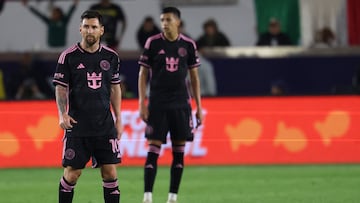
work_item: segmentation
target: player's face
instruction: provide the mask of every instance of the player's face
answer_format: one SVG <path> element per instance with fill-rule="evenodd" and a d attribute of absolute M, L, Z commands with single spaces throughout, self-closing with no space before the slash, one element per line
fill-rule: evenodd
<path fill-rule="evenodd" d="M 85 19 L 87 18 L 83 19 L 81 24 L 80 27 L 80 32 L 82 36 L 83 41 L 89 46 L 91 46 L 95 44 L 95 43 L 99 43 L 100 39 L 104 32 L 104 27 L 100 24 L 98 19 L 96 18 Z"/>
<path fill-rule="evenodd" d="M 178 32 L 178 28 L 180 24 L 180 19 L 175 16 L 174 14 L 170 13 L 163 13 L 165 14 L 161 14 L 160 18 L 162 30 L 166 33 L 174 33 Z"/>

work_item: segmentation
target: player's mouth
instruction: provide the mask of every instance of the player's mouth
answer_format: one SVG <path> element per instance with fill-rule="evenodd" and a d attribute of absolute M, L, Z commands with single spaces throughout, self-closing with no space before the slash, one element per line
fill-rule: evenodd
<path fill-rule="evenodd" d="M 89 41 L 95 41 L 95 37 L 91 35 L 87 35 L 89 36 L 86 36 L 86 39 Z"/>

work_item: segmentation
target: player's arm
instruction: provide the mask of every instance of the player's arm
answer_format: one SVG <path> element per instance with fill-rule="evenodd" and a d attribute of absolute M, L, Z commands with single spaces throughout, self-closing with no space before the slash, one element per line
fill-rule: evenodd
<path fill-rule="evenodd" d="M 31 6 L 28 5 L 28 0 L 22 0 L 22 4 L 30 9 L 31 12 L 42 20 L 46 23 L 49 23 L 50 21 L 50 19 L 45 15 L 40 12 L 35 8 Z"/>
<path fill-rule="evenodd" d="M 59 118 L 59 124 L 62 129 L 69 129 L 73 127 L 72 125 L 73 123 L 77 123 L 78 122 L 68 115 L 67 106 L 68 108 L 68 88 L 60 85 L 56 85 L 55 90 L 56 101 L 58 110 Z"/>
<path fill-rule="evenodd" d="M 201 99 L 200 86 L 200 82 L 198 73 L 198 69 L 199 68 L 195 67 L 189 70 L 191 85 L 192 90 L 194 99 L 195 99 L 197 110 L 196 114 L 197 122 L 197 127 L 202 124 L 203 116 L 202 112 Z"/>
<path fill-rule="evenodd" d="M 140 116 L 146 123 L 149 115 L 147 107 L 145 102 L 146 98 L 147 80 L 149 69 L 141 65 L 140 68 L 138 80 L 138 85 L 139 103 L 139 110 Z"/>
<path fill-rule="evenodd" d="M 111 87 L 111 91 L 110 100 L 113 111 L 115 115 L 116 120 L 115 123 L 116 126 L 118 139 L 120 139 L 123 131 L 123 128 L 121 118 L 121 101 L 122 103 L 121 94 L 122 94 L 121 91 L 120 84 L 112 84 Z"/>

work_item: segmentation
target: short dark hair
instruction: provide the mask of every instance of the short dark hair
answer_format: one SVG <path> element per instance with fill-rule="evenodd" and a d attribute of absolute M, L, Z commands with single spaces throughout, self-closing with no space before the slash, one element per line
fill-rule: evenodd
<path fill-rule="evenodd" d="M 173 14 L 180 19 L 181 19 L 181 13 L 179 9 L 175 7 L 166 7 L 162 9 L 162 14 L 167 13 L 171 13 Z"/>
<path fill-rule="evenodd" d="M 94 10 L 86 10 L 86 12 L 85 10 L 81 16 L 81 20 L 86 19 L 96 18 L 98 19 L 100 24 L 103 25 L 103 19 L 102 15 L 98 12 Z"/>
<path fill-rule="evenodd" d="M 154 21 L 153 17 L 149 16 L 146 16 L 144 20 L 144 22 L 154 22 Z"/>
<path fill-rule="evenodd" d="M 216 21 L 213 19 L 208 19 L 208 20 L 204 22 L 203 27 L 204 30 L 208 28 L 208 27 L 212 27 L 217 31 L 218 31 L 218 27 Z"/>

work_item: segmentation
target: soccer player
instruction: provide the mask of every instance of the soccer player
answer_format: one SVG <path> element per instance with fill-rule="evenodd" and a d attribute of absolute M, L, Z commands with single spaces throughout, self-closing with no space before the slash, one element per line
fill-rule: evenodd
<path fill-rule="evenodd" d="M 162 10 L 160 17 L 162 30 L 162 33 L 149 37 L 144 47 L 144 51 L 139 60 L 140 67 L 138 80 L 139 96 L 139 109 L 141 118 L 147 123 L 145 136 L 148 140 L 149 148 L 144 169 L 144 203 L 151 203 L 153 187 L 157 170 L 157 162 L 162 144 L 167 142 L 167 133 L 170 132 L 172 147 L 173 160 L 171 166 L 171 170 L 170 185 L 167 203 L 175 203 L 177 200 L 177 196 L 184 166 L 184 150 L 186 141 L 193 141 L 193 136 L 192 132 L 193 124 L 191 113 L 190 98 L 186 83 L 186 77 L 189 71 L 193 91 L 197 109 L 196 115 L 197 125 L 201 124 L 203 118 L 201 105 L 200 88 L 198 73 L 198 68 L 200 64 L 197 54 L 195 42 L 191 39 L 179 33 L 180 20 L 180 11 L 174 7 L 167 7 Z M 151 72 L 149 101 L 148 107 L 145 100 L 146 92 L 147 80 L 150 70 Z"/>
<path fill-rule="evenodd" d="M 73 198 L 75 184 L 76 184 L 90 157 L 94 157 L 101 170 L 101 174 L 103 182 L 103 194 L 105 203 L 118 203 L 120 200 L 120 191 L 118 187 L 116 164 L 120 163 L 120 156 L 119 143 L 123 129 L 120 112 L 121 102 L 121 95 L 119 73 L 119 58 L 117 53 L 107 47 L 100 44 L 100 38 L 104 32 L 104 27 L 102 23 L 102 17 L 97 11 L 86 11 L 81 15 L 80 33 L 82 38 L 80 43 L 76 44 L 62 52 L 59 58 L 53 81 L 55 88 L 56 100 L 59 116 L 59 124 L 61 128 L 65 130 L 65 136 L 63 142 L 63 151 L 62 164 L 64 168 L 64 174 L 60 181 L 59 190 L 59 203 L 71 203 Z M 115 122 L 109 107 L 111 106 L 115 115 Z"/>

